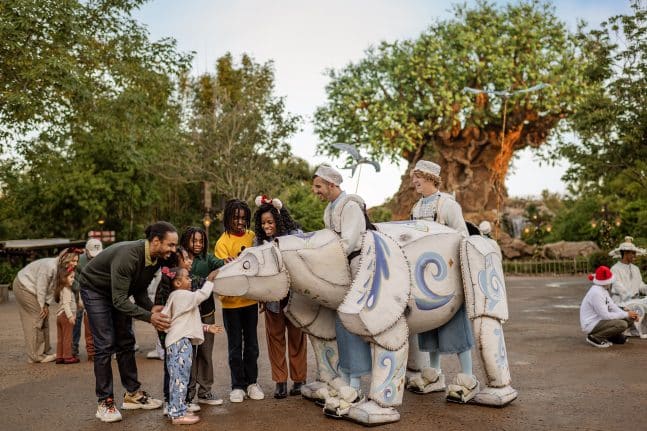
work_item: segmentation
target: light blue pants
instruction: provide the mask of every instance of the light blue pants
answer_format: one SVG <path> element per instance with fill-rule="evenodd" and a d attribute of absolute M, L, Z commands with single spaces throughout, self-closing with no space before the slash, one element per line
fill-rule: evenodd
<path fill-rule="evenodd" d="M 351 333 L 345 328 L 337 315 L 335 322 L 335 326 L 339 355 L 339 368 L 342 373 L 350 378 L 358 378 L 371 372 L 372 366 L 371 350 L 370 345 L 359 336 Z"/>
<path fill-rule="evenodd" d="M 168 411 L 169 417 L 174 418 L 180 417 L 185 415 L 187 411 L 186 398 L 191 372 L 193 347 L 189 338 L 183 338 L 166 348 L 167 362 L 167 367 L 169 375 L 169 398 Z"/>

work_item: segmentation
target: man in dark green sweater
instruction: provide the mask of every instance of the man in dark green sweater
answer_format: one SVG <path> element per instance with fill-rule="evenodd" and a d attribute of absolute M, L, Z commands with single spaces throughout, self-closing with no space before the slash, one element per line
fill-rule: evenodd
<path fill-rule="evenodd" d="M 170 319 L 161 312 L 161 307 L 155 309 L 147 293 L 147 289 L 162 261 L 175 252 L 179 236 L 174 226 L 169 223 L 161 221 L 146 227 L 146 240 L 115 243 L 89 262 L 80 275 L 79 282 L 82 297 L 89 319 L 95 346 L 94 368 L 96 383 L 96 393 L 99 403 L 95 417 L 105 422 L 114 422 L 123 419 L 114 404 L 114 400 L 111 355 L 115 352 L 122 384 L 126 389 L 122 409 L 153 409 L 161 407 L 162 401 L 151 398 L 145 391 L 140 389 L 135 358 L 135 340 L 132 324 L 133 318 L 149 322 L 158 330 L 162 331 L 169 328 Z M 134 299 L 134 304 L 130 299 L 131 295 Z"/>

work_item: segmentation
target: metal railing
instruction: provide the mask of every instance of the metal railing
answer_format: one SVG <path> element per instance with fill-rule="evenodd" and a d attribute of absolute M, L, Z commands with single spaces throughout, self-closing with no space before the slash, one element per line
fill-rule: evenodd
<path fill-rule="evenodd" d="M 590 265 L 588 259 L 581 259 L 547 260 L 506 260 L 502 263 L 505 274 L 582 274 L 591 272 Z"/>

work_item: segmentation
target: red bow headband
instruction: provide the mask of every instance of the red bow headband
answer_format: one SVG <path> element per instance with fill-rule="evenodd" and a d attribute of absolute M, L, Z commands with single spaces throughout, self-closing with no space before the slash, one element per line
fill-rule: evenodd
<path fill-rule="evenodd" d="M 175 278 L 176 274 L 175 272 L 169 271 L 171 270 L 167 267 L 162 267 L 161 269 L 161 273 L 166 276 L 172 280 Z"/>
<path fill-rule="evenodd" d="M 283 207 L 282 203 L 279 199 L 275 198 L 273 199 L 268 197 L 264 195 L 261 195 L 256 197 L 255 202 L 256 206 L 260 207 L 261 205 L 266 204 L 270 204 L 276 208 L 278 210 L 279 210 Z"/>

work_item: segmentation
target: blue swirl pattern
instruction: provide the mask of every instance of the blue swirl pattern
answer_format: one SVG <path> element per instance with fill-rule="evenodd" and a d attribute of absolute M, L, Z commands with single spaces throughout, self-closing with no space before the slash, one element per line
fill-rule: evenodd
<path fill-rule="evenodd" d="M 488 304 L 488 311 L 492 311 L 503 298 L 505 293 L 505 288 L 500 276 L 493 265 L 492 258 L 492 254 L 485 257 L 485 269 L 479 271 L 478 278 L 478 283 L 481 290 L 485 296 L 489 299 Z"/>
<path fill-rule="evenodd" d="M 381 368 L 389 368 L 387 376 L 383 382 L 377 387 L 375 393 L 382 393 L 382 399 L 386 402 L 391 402 L 397 396 L 396 377 L 396 362 L 397 364 L 396 352 L 388 351 L 382 351 L 378 359 L 378 366 Z"/>
<path fill-rule="evenodd" d="M 454 297 L 453 293 L 449 295 L 439 295 L 433 292 L 427 285 L 424 276 L 424 272 L 427 265 L 431 264 L 436 266 L 437 271 L 433 278 L 436 281 L 441 281 L 447 278 L 448 273 L 447 264 L 440 254 L 433 252 L 426 252 L 419 257 L 416 263 L 415 270 L 415 277 L 416 283 L 419 289 L 427 298 L 415 298 L 416 307 L 421 310 L 431 310 L 439 308 L 446 304 Z"/>
<path fill-rule="evenodd" d="M 505 345 L 502 330 L 499 328 L 496 329 L 494 329 L 494 335 L 498 340 L 498 350 L 496 356 L 496 364 L 499 369 L 507 369 L 507 357 Z"/>

